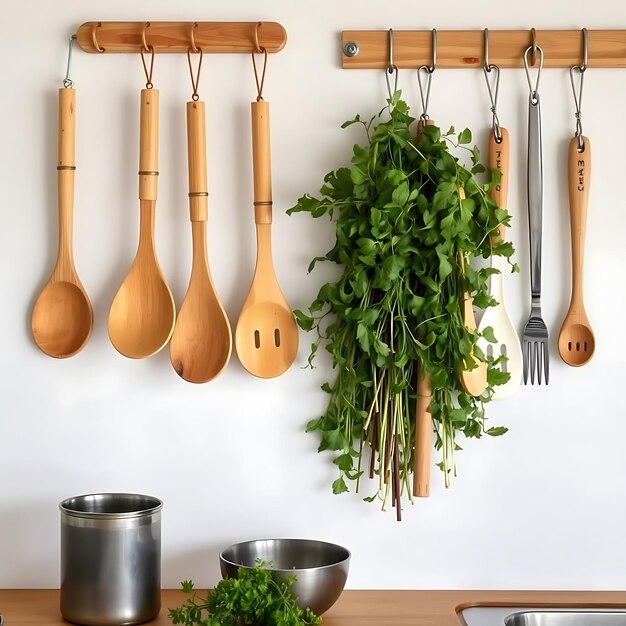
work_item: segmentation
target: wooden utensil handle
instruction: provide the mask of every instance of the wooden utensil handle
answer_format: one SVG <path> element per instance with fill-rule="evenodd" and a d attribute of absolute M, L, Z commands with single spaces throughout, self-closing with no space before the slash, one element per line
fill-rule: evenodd
<path fill-rule="evenodd" d="M 501 175 L 500 183 L 491 191 L 490 195 L 491 199 L 495 201 L 499 208 L 506 210 L 508 195 L 510 160 L 510 142 L 508 130 L 505 128 L 501 128 L 501 141 L 497 143 L 494 131 L 489 133 L 488 154 L 488 167 L 499 171 Z M 492 242 L 495 243 L 505 238 L 505 227 L 502 223 L 499 227 L 499 232 L 497 236 L 492 237 Z"/>
<path fill-rule="evenodd" d="M 72 255 L 73 207 L 74 197 L 75 161 L 75 90 L 71 88 L 60 88 L 59 93 L 58 161 L 57 172 L 58 188 L 59 239 L 58 257 L 67 261 L 71 261 Z"/>
<path fill-rule="evenodd" d="M 63 169 L 75 168 L 75 119 L 76 93 L 73 88 L 63 88 L 59 88 L 59 126 L 58 149 L 58 162 L 59 172 Z"/>
<path fill-rule="evenodd" d="M 256 224 L 272 224 L 272 196 L 271 173 L 270 138 L 269 103 L 264 101 L 253 102 L 251 106 L 252 118 L 252 135 L 255 219 Z"/>
<path fill-rule="evenodd" d="M 188 152 L 189 194 L 190 217 L 191 221 L 206 221 L 208 216 L 208 194 L 206 154 L 206 135 L 205 112 L 205 103 L 201 101 L 189 101 L 187 105 L 187 130 Z"/>
<path fill-rule="evenodd" d="M 572 301 L 582 299 L 582 284 L 585 236 L 591 168 L 591 151 L 590 140 L 586 137 L 582 137 L 583 145 L 583 150 L 579 152 L 579 139 L 575 137 L 570 141 L 568 153 L 568 173 L 572 258 Z"/>
<path fill-rule="evenodd" d="M 158 185 L 158 140 L 159 112 L 159 91 L 155 89 L 141 89 L 140 123 L 140 145 L 139 168 L 139 199 L 156 201 Z"/>
<path fill-rule="evenodd" d="M 429 373 L 425 371 L 421 372 L 418 371 L 417 382 L 416 417 L 415 443 L 414 476 L 413 492 L 416 497 L 428 497 L 430 485 L 430 461 L 432 421 L 429 409 L 432 393 Z"/>

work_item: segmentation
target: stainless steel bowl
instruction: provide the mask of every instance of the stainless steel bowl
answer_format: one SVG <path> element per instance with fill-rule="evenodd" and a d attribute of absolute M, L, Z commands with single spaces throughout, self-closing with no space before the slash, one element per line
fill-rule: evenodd
<path fill-rule="evenodd" d="M 347 549 L 338 545 L 321 541 L 301 539 L 265 539 L 234 544 L 223 551 L 220 555 L 220 569 L 223 577 L 235 577 L 240 567 L 247 568 L 254 568 L 259 558 L 273 570 L 278 581 L 283 581 L 296 574 L 297 580 L 291 589 L 300 608 L 309 608 L 319 616 L 329 609 L 336 601 L 343 591 L 347 577 L 351 555 Z"/>

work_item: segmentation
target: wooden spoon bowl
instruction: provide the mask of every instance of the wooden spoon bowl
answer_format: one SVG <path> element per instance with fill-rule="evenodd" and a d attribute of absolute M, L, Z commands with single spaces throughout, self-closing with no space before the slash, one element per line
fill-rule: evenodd
<path fill-rule="evenodd" d="M 93 314 L 91 304 L 81 285 L 66 281 L 55 281 L 51 279 L 42 292 L 36 302 L 32 316 L 32 331 L 34 339 L 40 349 L 47 355 L 58 358 L 65 358 L 73 356 L 81 350 L 91 335 L 93 323 Z"/>

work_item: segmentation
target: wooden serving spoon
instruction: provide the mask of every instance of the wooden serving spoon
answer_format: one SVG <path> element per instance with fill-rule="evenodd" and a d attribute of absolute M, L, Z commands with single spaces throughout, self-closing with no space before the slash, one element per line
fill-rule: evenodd
<path fill-rule="evenodd" d="M 430 468 L 432 437 L 432 417 L 429 410 L 432 393 L 430 373 L 418 363 L 416 390 L 417 395 L 416 404 L 415 438 L 413 484 L 413 495 L 417 497 L 429 497 L 430 489 Z M 418 139 L 425 125 L 435 125 L 433 120 L 428 118 L 418 120 L 416 135 Z"/>
<path fill-rule="evenodd" d="M 269 104 L 264 101 L 252 102 L 252 128 L 254 187 L 254 198 L 257 250 L 256 267 L 251 287 L 240 314 L 235 335 L 236 350 L 243 367 L 253 375 L 263 378 L 272 378 L 284 373 L 292 364 L 297 354 L 298 346 L 298 331 L 295 319 L 278 283 L 272 261 L 271 240 L 272 206 L 269 116 Z"/>
<path fill-rule="evenodd" d="M 590 140 L 586 137 L 582 137 L 583 149 L 579 151 L 579 137 L 574 137 L 570 142 L 568 154 L 568 171 L 572 258 L 572 291 L 569 309 L 560 331 L 558 342 L 559 354 L 564 362 L 572 366 L 582 366 L 590 360 L 595 350 L 595 338 L 585 310 L 583 298 L 583 269 L 584 247 L 590 178 L 591 158 Z"/>
<path fill-rule="evenodd" d="M 460 382 L 463 389 L 467 394 L 476 397 L 480 396 L 485 390 L 487 386 L 487 363 L 474 358 L 475 365 L 473 369 L 465 369 L 460 372 Z M 462 311 L 462 316 L 465 327 L 472 332 L 476 332 L 477 328 L 473 307 L 473 300 L 469 292 L 464 292 Z M 464 273 L 464 261 L 462 253 L 459 252 L 459 261 L 462 274 Z M 461 201 L 466 197 L 463 189 L 459 189 L 459 197 Z"/>
<path fill-rule="evenodd" d="M 192 270 L 188 289 L 178 316 L 170 344 L 170 359 L 175 370 L 183 379 L 193 383 L 203 383 L 211 380 L 221 373 L 229 361 L 232 350 L 232 335 L 229 321 L 217 295 L 212 281 L 208 263 L 206 244 L 206 224 L 208 216 L 208 203 L 206 157 L 205 103 L 201 101 L 189 101 L 187 105 L 187 125 L 190 217 L 192 225 L 193 255 Z"/>
<path fill-rule="evenodd" d="M 32 331 L 35 342 L 44 353 L 54 358 L 66 358 L 77 354 L 85 345 L 91 335 L 93 324 L 93 313 L 90 301 L 78 277 L 73 260 L 73 226 L 72 222 L 73 214 L 75 168 L 75 89 L 66 87 L 59 89 L 59 111 L 58 178 L 59 242 L 57 259 L 52 275 L 36 302 L 32 315 Z"/>
<path fill-rule="evenodd" d="M 158 182 L 158 142 L 159 92 L 155 89 L 141 89 L 139 198 L 140 202 L 140 235 L 137 253 L 130 270 L 119 289 L 111 306 L 108 323 L 109 337 L 114 347 L 122 354 L 130 358 L 146 358 L 158 352 L 168 343 L 173 331 L 176 313 L 174 300 L 157 261 L 154 245 L 154 227 Z"/>

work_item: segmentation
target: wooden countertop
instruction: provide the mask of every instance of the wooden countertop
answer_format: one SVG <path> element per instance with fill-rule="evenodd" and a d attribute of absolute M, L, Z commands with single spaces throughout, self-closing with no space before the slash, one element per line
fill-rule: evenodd
<path fill-rule="evenodd" d="M 587 607 L 626 607 L 626 592 L 526 591 L 380 591 L 348 590 L 324 617 L 324 626 L 459 626 L 458 610 L 472 606 L 490 605 L 511 606 L 570 606 L 583 605 Z M 58 590 L 0 590 L 0 612 L 4 617 L 5 626 L 25 625 L 32 626 L 60 626 L 68 624 L 61 619 L 58 608 Z M 184 600 L 183 594 L 176 590 L 164 590 L 162 596 L 162 609 L 159 619 L 150 623 L 156 626 L 171 625 L 166 609 L 181 604 Z"/>

